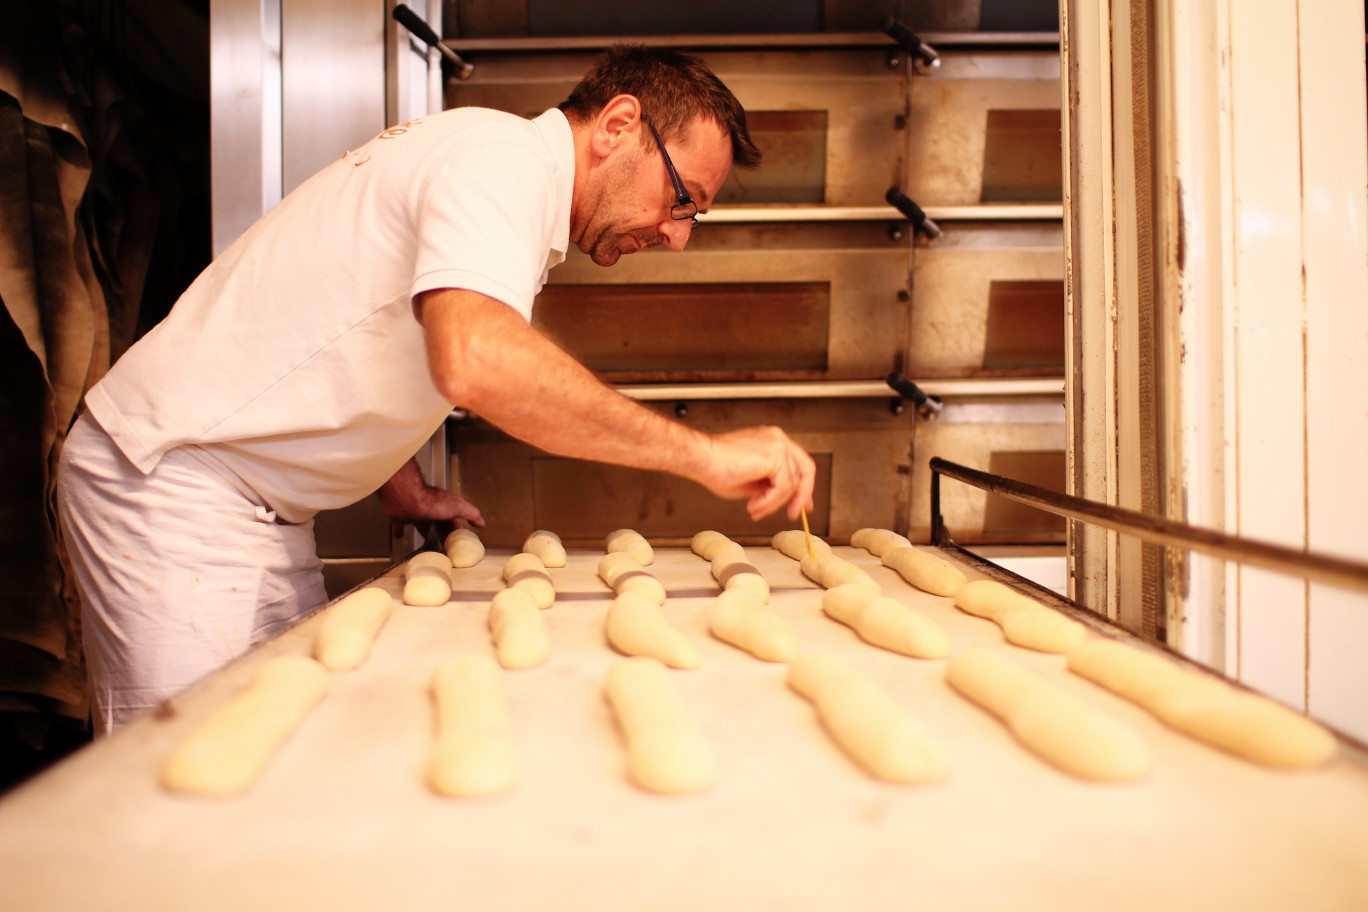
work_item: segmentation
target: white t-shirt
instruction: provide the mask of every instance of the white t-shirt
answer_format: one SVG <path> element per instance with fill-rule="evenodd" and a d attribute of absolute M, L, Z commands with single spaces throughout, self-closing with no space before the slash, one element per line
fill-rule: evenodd
<path fill-rule="evenodd" d="M 196 445 L 232 472 L 247 494 L 288 522 L 301 522 L 320 510 L 346 506 L 377 490 L 440 426 L 451 407 L 431 383 L 422 329 L 411 308 L 418 293 L 439 288 L 468 288 L 504 302 L 528 319 L 549 268 L 563 261 L 568 245 L 575 158 L 572 135 L 564 115 L 554 109 L 533 120 L 484 109 L 462 107 L 393 127 L 310 178 L 248 230 L 200 275 L 164 320 L 128 351 L 86 396 L 87 408 L 135 466 L 147 474 L 172 447 Z"/>

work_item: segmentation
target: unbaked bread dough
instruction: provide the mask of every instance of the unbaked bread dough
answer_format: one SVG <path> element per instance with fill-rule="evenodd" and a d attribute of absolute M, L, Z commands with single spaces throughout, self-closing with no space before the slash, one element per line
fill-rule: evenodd
<path fill-rule="evenodd" d="M 664 587 L 656 577 L 648 571 L 627 552 L 610 552 L 600 559 L 597 572 L 607 585 L 618 595 L 634 592 L 649 598 L 657 605 L 664 605 L 667 596 Z"/>
<path fill-rule="evenodd" d="M 654 557 L 653 549 L 644 537 L 638 532 L 632 529 L 621 529 L 611 532 L 606 538 L 605 545 L 608 552 L 625 552 L 629 554 L 642 566 L 650 565 L 653 561 Z"/>
<path fill-rule="evenodd" d="M 743 590 L 750 593 L 763 603 L 769 601 L 770 591 L 768 583 L 749 559 L 744 550 L 738 544 L 731 547 L 720 549 L 710 563 L 710 571 L 719 584 L 725 590 Z"/>
<path fill-rule="evenodd" d="M 485 554 L 485 549 L 477 534 L 469 528 L 461 528 L 455 530 L 448 535 L 444 542 L 444 550 L 450 560 L 452 568 L 466 568 L 474 566 L 482 560 Z"/>
<path fill-rule="evenodd" d="M 1082 778 L 1110 781 L 1136 780 L 1149 774 L 1153 759 L 1146 742 L 1126 725 L 1093 708 L 1060 687 L 1050 683 L 996 652 L 980 648 L 955 655 L 947 665 L 947 681 L 959 692 L 1000 719 L 1024 746 L 1061 770 Z"/>
<path fill-rule="evenodd" d="M 951 760 L 935 737 L 919 722 L 902 710 L 887 692 L 872 680 L 858 673 L 833 656 L 823 653 L 807 653 L 795 659 L 789 667 L 788 683 L 797 692 L 812 702 L 822 723 L 832 738 L 850 757 L 870 774 L 882 780 L 906 783 L 932 782 L 946 779 L 951 773 Z"/>
<path fill-rule="evenodd" d="M 801 560 L 809 556 L 807 541 L 809 537 L 802 529 L 782 531 L 771 537 L 771 545 L 776 550 L 795 560 Z M 811 545 L 819 561 L 825 556 L 831 553 L 829 544 L 816 536 L 810 536 Z"/>
<path fill-rule="evenodd" d="M 566 566 L 567 556 L 561 540 L 556 533 L 545 530 L 536 530 L 525 540 L 522 551 L 533 554 L 539 557 L 546 568 L 561 568 Z"/>
<path fill-rule="evenodd" d="M 489 623 L 496 648 L 499 664 L 505 668 L 514 669 L 530 668 L 543 664 L 549 657 L 551 648 L 549 632 L 544 617 L 532 597 L 522 589 L 506 588 L 494 594 L 489 611 Z"/>
<path fill-rule="evenodd" d="M 314 657 L 330 671 L 354 670 L 366 661 L 377 634 L 392 612 L 392 599 L 387 591 L 379 587 L 371 586 L 350 593 L 325 610 L 314 644 Z"/>
<path fill-rule="evenodd" d="M 709 620 L 711 633 L 717 638 L 736 646 L 765 661 L 788 662 L 797 654 L 798 640 L 791 627 L 783 618 L 766 606 L 764 601 L 753 590 L 739 586 L 727 589 L 717 598 L 711 611 Z"/>
<path fill-rule="evenodd" d="M 531 596 L 539 609 L 545 609 L 551 607 L 555 600 L 555 590 L 553 582 L 542 561 L 537 555 L 526 552 L 521 552 L 510 557 L 502 570 L 503 578 L 509 587 L 523 590 Z"/>
<path fill-rule="evenodd" d="M 177 746 L 161 769 L 160 782 L 168 790 L 212 796 L 227 796 L 241 793 L 254 783 L 272 757 L 328 690 L 329 674 L 319 662 L 305 656 L 285 656 L 266 660 L 256 672 L 247 688 L 217 710 Z"/>
<path fill-rule="evenodd" d="M 425 551 L 415 555 L 405 564 L 405 581 L 402 598 L 406 605 L 431 607 L 447 604 L 451 595 L 451 562 L 444 553 Z"/>
<path fill-rule="evenodd" d="M 714 785 L 718 777 L 718 766 L 714 752 L 699 730 L 669 678 L 669 672 L 654 658 L 636 657 L 617 662 L 610 670 L 605 683 L 605 692 L 627 744 L 628 777 L 641 788 L 660 793 L 680 793 L 701 791 Z"/>
<path fill-rule="evenodd" d="M 810 556 L 804 555 L 800 560 L 800 567 L 803 574 L 823 587 L 830 588 L 850 583 L 860 583 L 877 590 L 882 595 L 882 590 L 866 571 L 852 563 L 829 552 L 825 555 L 818 551 L 818 558 L 815 563 Z"/>
<path fill-rule="evenodd" d="M 733 541 L 723 534 L 713 530 L 705 530 L 694 535 L 690 542 L 691 549 L 698 555 L 706 560 L 711 561 L 721 549 L 736 545 Z"/>
<path fill-rule="evenodd" d="M 436 706 L 437 729 L 429 766 L 429 782 L 437 793 L 452 796 L 483 796 L 507 791 L 518 782 L 519 766 L 514 735 L 503 691 L 499 666 L 486 655 L 460 655 L 443 661 L 434 674 L 432 688 Z"/>
<path fill-rule="evenodd" d="M 885 597 L 863 583 L 855 582 L 834 587 L 823 593 L 821 604 L 825 613 L 852 628 L 867 642 L 903 654 L 920 658 L 943 658 L 949 655 L 951 646 L 950 638 L 943 628 L 933 620 L 893 599 Z"/>
<path fill-rule="evenodd" d="M 875 556 L 881 557 L 889 550 L 896 547 L 911 547 L 911 542 L 905 537 L 888 529 L 872 528 L 861 528 L 851 535 L 851 545 L 867 550 Z"/>
<path fill-rule="evenodd" d="M 668 623 L 658 603 L 649 595 L 639 592 L 626 592 L 619 595 L 611 602 L 606 619 L 606 634 L 611 645 L 619 651 L 630 656 L 651 656 L 671 667 L 685 669 L 698 667 L 702 661 L 699 650 L 692 640 Z"/>
<path fill-rule="evenodd" d="M 952 597 L 965 585 L 966 579 L 963 573 L 954 565 L 943 559 L 909 546 L 895 546 L 884 551 L 880 557 L 883 565 L 896 571 L 912 585 L 934 595 Z"/>
<path fill-rule="evenodd" d="M 1302 715 L 1270 699 L 1237 688 L 1204 673 L 1183 668 L 1169 660 L 1110 639 L 1095 638 L 1068 652 L 1069 669 L 1146 709 L 1166 725 L 1213 746 L 1265 766 L 1282 769 L 1303 769 L 1320 765 L 1336 754 L 1337 742 L 1329 731 Z"/>
<path fill-rule="evenodd" d="M 965 584 L 955 596 L 955 605 L 965 612 L 994 621 L 1001 627 L 1007 641 L 1020 646 L 1044 652 L 1065 653 L 1079 645 L 1087 638 L 1085 626 L 998 582 L 989 580 L 977 580 Z"/>

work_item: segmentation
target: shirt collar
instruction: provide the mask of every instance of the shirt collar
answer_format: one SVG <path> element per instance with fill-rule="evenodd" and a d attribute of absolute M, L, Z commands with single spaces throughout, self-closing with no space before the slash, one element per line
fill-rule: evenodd
<path fill-rule="evenodd" d="M 546 266 L 547 270 L 564 261 L 569 244 L 570 216 L 574 181 L 575 159 L 573 135 L 568 120 L 558 108 L 551 108 L 532 121 L 539 129 L 556 165 L 557 211 L 555 231 Z"/>

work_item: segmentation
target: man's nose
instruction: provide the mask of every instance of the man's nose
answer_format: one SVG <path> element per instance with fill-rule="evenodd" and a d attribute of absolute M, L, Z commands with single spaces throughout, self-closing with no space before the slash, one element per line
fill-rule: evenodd
<path fill-rule="evenodd" d="M 684 219 L 678 220 L 669 217 L 657 228 L 665 238 L 668 246 L 675 251 L 683 251 L 690 238 L 693 225 L 693 219 Z"/>

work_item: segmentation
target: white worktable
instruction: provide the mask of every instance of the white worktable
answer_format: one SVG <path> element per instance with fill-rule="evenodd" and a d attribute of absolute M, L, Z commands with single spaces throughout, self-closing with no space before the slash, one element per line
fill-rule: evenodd
<path fill-rule="evenodd" d="M 433 721 L 427 682 L 440 659 L 464 651 L 490 652 L 485 612 L 507 553 L 492 552 L 478 567 L 456 572 L 453 602 L 439 609 L 398 606 L 363 668 L 333 675 L 331 690 L 246 796 L 220 801 L 165 793 L 156 783 L 157 768 L 179 738 L 243 686 L 263 658 L 310 652 L 317 615 L 208 678 L 177 702 L 173 717 L 146 720 L 87 748 L 0 800 L 0 909 L 7 910 L 527 910 L 1073 910 L 1368 910 L 1368 771 L 1361 753 L 1347 747 L 1324 769 L 1292 774 L 1263 770 L 1172 733 L 1137 708 L 1066 672 L 1062 658 L 1005 645 L 997 627 L 912 588 L 862 550 L 835 550 L 868 569 L 888 594 L 932 616 L 950 631 L 957 651 L 978 645 L 998 649 L 1135 727 L 1152 744 L 1157 768 L 1140 784 L 1097 784 L 1072 779 L 1022 750 L 998 722 L 948 689 L 943 662 L 911 659 L 869 646 L 820 612 L 820 590 L 801 576 L 796 563 L 767 547 L 747 550 L 774 588 L 773 607 L 792 622 L 805 648 L 833 650 L 876 679 L 941 737 L 955 757 L 955 775 L 935 785 L 890 785 L 870 779 L 825 738 L 810 705 L 784 686 L 785 666 L 761 662 L 707 635 L 706 615 L 717 590 L 705 561 L 684 550 L 660 550 L 652 569 L 670 591 L 666 614 L 702 647 L 703 667 L 671 676 L 721 758 L 722 781 L 706 794 L 667 797 L 642 792 L 625 781 L 620 738 L 600 690 L 616 656 L 601 632 L 610 594 L 595 574 L 600 552 L 572 551 L 568 567 L 553 571 L 559 601 L 547 612 L 555 652 L 545 667 L 503 674 L 523 763 L 521 787 L 502 797 L 474 800 L 442 798 L 427 790 L 422 776 Z M 397 595 L 400 581 L 392 574 L 380 582 Z"/>

